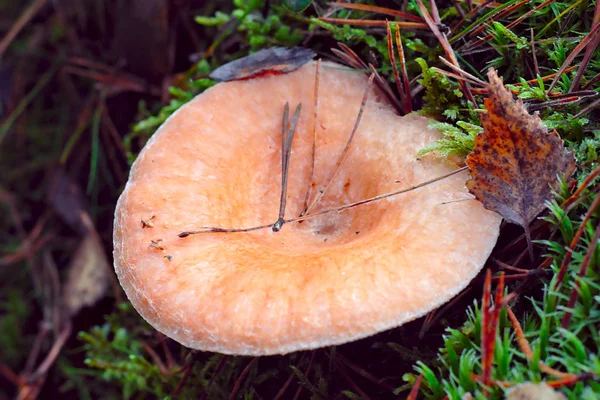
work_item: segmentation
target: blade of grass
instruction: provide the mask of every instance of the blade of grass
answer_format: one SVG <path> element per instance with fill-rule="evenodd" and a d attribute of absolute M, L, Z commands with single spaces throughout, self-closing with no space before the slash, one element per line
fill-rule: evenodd
<path fill-rule="evenodd" d="M 100 123 L 102 115 L 102 107 L 97 107 L 92 120 L 92 135 L 91 146 L 90 165 L 90 169 L 87 188 L 86 193 L 90 195 L 94 187 L 97 174 L 98 161 L 98 157 L 100 149 L 99 137 Z"/>
<path fill-rule="evenodd" d="M 19 103 L 14 110 L 5 120 L 0 127 L 0 144 L 1 144 L 14 123 L 25 110 L 37 97 L 40 93 L 52 79 L 62 63 L 61 61 L 55 61 L 48 71 L 42 75 L 36 84 L 31 90 Z"/>
<path fill-rule="evenodd" d="M 36 0 L 28 6 L 18 19 L 12 26 L 9 31 L 5 34 L 4 38 L 0 42 L 0 59 L 8 47 L 19 33 L 35 15 L 39 12 L 42 7 L 46 4 L 47 0 Z"/>
<path fill-rule="evenodd" d="M 580 4 L 583 0 L 577 0 L 576 2 L 571 5 L 559 14 L 551 21 L 540 30 L 535 37 L 536 41 L 537 40 L 544 34 L 546 30 L 550 28 L 554 23 L 563 19 L 563 17 Z"/>

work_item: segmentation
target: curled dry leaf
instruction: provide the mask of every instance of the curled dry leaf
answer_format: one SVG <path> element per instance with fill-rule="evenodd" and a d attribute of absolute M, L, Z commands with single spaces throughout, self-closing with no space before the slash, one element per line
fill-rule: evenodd
<path fill-rule="evenodd" d="M 537 114 L 530 115 L 524 107 L 521 100 L 514 100 L 510 91 L 506 89 L 493 68 L 489 72 L 489 96 L 484 103 L 488 112 L 480 117 L 485 131 L 476 137 L 474 149 L 467 158 L 466 162 L 470 170 L 471 178 L 466 184 L 470 191 L 487 209 L 497 212 L 509 222 L 520 225 L 525 229 L 530 244 L 528 224 L 545 208 L 545 202 L 552 197 L 552 188 L 557 182 L 557 176 L 569 176 L 575 171 L 575 162 L 573 154 L 565 150 L 562 140 L 555 131 L 549 132 Z"/>
<path fill-rule="evenodd" d="M 566 397 L 561 393 L 555 390 L 547 384 L 543 382 L 535 384 L 530 382 L 520 384 L 508 390 L 507 393 L 506 400 L 566 400 Z"/>
<path fill-rule="evenodd" d="M 264 49 L 250 55 L 226 64 L 216 69 L 210 74 L 210 78 L 220 81 L 226 81 L 247 79 L 267 74 L 281 74 L 291 72 L 302 66 L 314 58 L 315 54 L 312 50 L 300 47 L 289 48 L 277 47 Z"/>
<path fill-rule="evenodd" d="M 67 281 L 64 292 L 64 303 L 70 315 L 76 315 L 83 307 L 92 305 L 105 295 L 107 289 L 109 284 L 109 272 L 111 268 L 106 257 L 104 250 L 99 240 L 93 232 L 87 234 L 80 244 L 73 257 L 68 269 Z"/>

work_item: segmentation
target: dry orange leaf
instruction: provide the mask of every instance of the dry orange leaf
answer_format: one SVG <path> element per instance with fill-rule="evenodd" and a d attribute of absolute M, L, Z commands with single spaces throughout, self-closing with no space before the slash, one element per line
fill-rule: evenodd
<path fill-rule="evenodd" d="M 575 171 L 575 162 L 573 154 L 565 150 L 563 143 L 556 131 L 549 132 L 537 114 L 529 115 L 520 98 L 515 101 L 510 91 L 506 89 L 493 68 L 488 73 L 489 82 L 488 87 L 489 95 L 484 102 L 487 113 L 482 114 L 481 119 L 484 131 L 476 137 L 474 149 L 467 158 L 466 162 L 470 170 L 471 178 L 466 184 L 471 193 L 488 209 L 497 212 L 509 222 L 522 226 L 525 230 L 531 254 L 531 242 L 528 228 L 531 221 L 545 208 L 545 202 L 552 197 L 552 187 L 556 185 L 558 176 L 569 176 Z"/>

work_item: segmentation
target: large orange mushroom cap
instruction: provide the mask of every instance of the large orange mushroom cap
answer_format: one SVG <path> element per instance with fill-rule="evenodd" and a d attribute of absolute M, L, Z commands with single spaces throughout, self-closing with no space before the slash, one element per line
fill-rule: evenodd
<path fill-rule="evenodd" d="M 278 233 L 268 229 L 242 233 L 205 233 L 179 239 L 178 233 L 206 226 L 241 228 L 272 223 L 278 218 L 281 178 L 281 128 L 284 103 L 303 106 L 296 131 L 290 163 L 286 218 L 297 217 L 303 209 L 311 164 L 315 63 L 310 63 L 288 74 L 218 84 L 187 104 L 166 121 L 141 152 L 132 169 L 129 181 L 118 203 L 115 217 L 114 240 L 115 268 L 124 290 L 138 312 L 155 328 L 188 347 L 230 354 L 258 355 L 275 354 L 338 344 L 362 338 L 417 318 L 454 297 L 479 272 L 497 240 L 500 217 L 475 201 L 465 188 L 466 172 L 410 192 L 350 209 L 284 225 Z M 456 166 L 432 157 L 417 158 L 416 153 L 439 137 L 439 132 L 427 129 L 427 119 L 416 115 L 399 117 L 385 100 L 372 94 L 346 159 L 315 212 L 417 184 L 455 170 Z M 314 181 L 317 188 L 328 178 L 351 132 L 367 83 L 366 76 L 327 62 L 321 68 Z"/>

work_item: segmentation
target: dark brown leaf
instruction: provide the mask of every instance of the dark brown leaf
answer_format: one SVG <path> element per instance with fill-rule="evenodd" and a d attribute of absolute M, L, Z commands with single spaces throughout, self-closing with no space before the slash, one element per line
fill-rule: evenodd
<path fill-rule="evenodd" d="M 78 184 L 74 181 L 71 178 L 62 167 L 58 167 L 50 180 L 50 184 L 48 188 L 47 197 L 48 201 L 60 217 L 75 231 L 80 234 L 85 234 L 88 230 L 84 225 L 81 219 L 81 214 L 87 214 L 88 206 L 87 201 Z"/>
<path fill-rule="evenodd" d="M 210 78 L 220 81 L 227 81 L 254 78 L 259 75 L 270 74 L 281 74 L 290 72 L 300 67 L 309 61 L 314 58 L 315 54 L 312 50 L 300 47 L 289 48 L 277 47 L 262 50 L 250 55 L 228 63 L 218 68 L 210 74 Z"/>
<path fill-rule="evenodd" d="M 489 111 L 480 117 L 485 131 L 476 137 L 474 150 L 467 158 L 466 162 L 470 170 L 471 178 L 466 184 L 470 191 L 486 208 L 497 212 L 510 222 L 520 225 L 528 232 L 529 223 L 546 207 L 544 203 L 552 197 L 552 187 L 556 185 L 558 175 L 568 177 L 575 171 L 575 161 L 572 153 L 566 151 L 562 141 L 556 132 L 548 132 L 537 114 L 531 115 L 526 111 L 521 100 L 514 100 L 510 91 L 504 88 L 501 80 L 492 68 L 488 74 L 490 82 L 488 86 L 489 96 L 485 101 L 485 108 Z"/>

